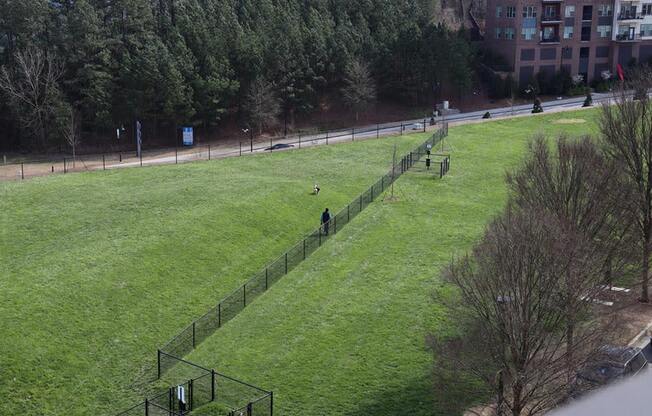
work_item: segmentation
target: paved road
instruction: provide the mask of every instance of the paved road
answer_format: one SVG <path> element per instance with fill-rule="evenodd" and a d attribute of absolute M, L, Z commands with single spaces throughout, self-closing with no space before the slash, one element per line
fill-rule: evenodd
<path fill-rule="evenodd" d="M 375 125 L 331 131 L 327 135 L 323 133 L 298 137 L 294 136 L 275 140 L 273 144 L 290 144 L 292 148 L 305 147 L 373 138 L 380 136 L 384 136 L 400 134 L 402 130 L 406 132 L 423 131 L 417 125 L 422 126 L 424 119 L 414 119 L 401 122 L 386 123 Z M 445 116 L 435 118 L 438 124 L 444 121 L 451 123 L 460 124 L 471 121 L 483 121 L 482 117 L 488 110 L 493 119 L 531 114 L 532 104 L 528 104 L 506 107 L 481 110 Z M 582 108 L 585 96 L 549 101 L 541 103 L 545 112 L 572 110 Z M 173 163 L 177 161 L 188 161 L 197 159 L 197 154 L 187 155 L 180 154 L 176 156 L 167 156 L 144 160 L 142 165 Z M 241 155 L 239 147 L 225 145 L 215 147 L 211 154 L 216 158 Z M 593 105 L 614 101 L 614 93 L 593 93 Z M 247 145 L 242 151 L 242 154 L 268 152 L 269 144 L 262 146 L 255 147 L 252 153 Z M 111 165 L 111 167 L 123 167 L 140 165 L 140 162 L 131 162 Z"/>

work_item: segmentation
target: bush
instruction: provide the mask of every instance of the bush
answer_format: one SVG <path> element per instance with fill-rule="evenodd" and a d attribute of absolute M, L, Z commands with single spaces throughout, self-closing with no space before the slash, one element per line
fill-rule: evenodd
<path fill-rule="evenodd" d="M 573 96 L 578 96 L 585 95 L 587 92 L 587 87 L 583 85 L 577 85 L 569 89 L 568 94 L 568 95 Z"/>
<path fill-rule="evenodd" d="M 491 116 L 490 112 L 486 111 L 488 112 L 485 112 L 482 118 L 485 119 L 490 119 L 491 117 Z"/>
<path fill-rule="evenodd" d="M 538 113 L 542 113 L 544 111 L 540 100 L 537 96 L 537 98 L 535 98 L 532 112 L 534 114 Z"/>

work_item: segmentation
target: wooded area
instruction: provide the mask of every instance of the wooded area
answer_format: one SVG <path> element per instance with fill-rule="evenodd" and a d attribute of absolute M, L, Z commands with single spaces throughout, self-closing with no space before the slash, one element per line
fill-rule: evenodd
<path fill-rule="evenodd" d="M 181 124 L 213 129 L 230 119 L 258 131 L 275 122 L 292 126 L 296 116 L 317 111 L 319 99 L 333 92 L 348 98 L 342 104 L 362 112 L 365 102 L 351 102 L 351 97 L 382 98 L 418 103 L 432 103 L 443 83 L 461 92 L 470 86 L 472 51 L 466 35 L 437 23 L 438 0 L 417 0 L 412 2 L 325 0 L 307 2 L 298 0 L 24 0 L 0 0 L 0 141 L 5 149 L 35 149 L 70 148 L 71 132 L 81 135 L 81 142 L 114 139 L 116 127 L 125 126 L 129 135 L 135 120 L 142 120 L 149 130 L 172 138 Z M 369 74 L 370 79 L 360 79 L 360 74 Z"/>

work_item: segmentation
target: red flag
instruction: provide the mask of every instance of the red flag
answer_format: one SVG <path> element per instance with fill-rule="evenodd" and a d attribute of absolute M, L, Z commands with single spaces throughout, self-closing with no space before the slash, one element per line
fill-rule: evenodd
<path fill-rule="evenodd" d="M 617 64 L 617 72 L 620 80 L 623 81 L 624 81 L 624 74 L 623 69 L 621 65 L 622 64 Z"/>

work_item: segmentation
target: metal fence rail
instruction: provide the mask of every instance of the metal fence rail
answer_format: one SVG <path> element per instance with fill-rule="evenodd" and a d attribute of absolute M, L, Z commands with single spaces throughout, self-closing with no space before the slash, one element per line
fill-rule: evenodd
<path fill-rule="evenodd" d="M 401 123 L 379 124 L 374 127 L 365 127 L 335 130 L 311 134 L 307 136 L 297 135 L 274 137 L 262 141 L 253 139 L 235 143 L 229 146 L 219 146 L 207 144 L 198 144 L 191 147 L 179 147 L 163 149 L 142 150 L 138 156 L 135 149 L 115 152 L 76 155 L 74 159 L 70 156 L 64 156 L 25 160 L 20 163 L 0 163 L 0 181 L 28 179 L 34 177 L 75 172 L 116 169 L 126 167 L 137 167 L 168 164 L 178 164 L 195 161 L 217 159 L 226 157 L 241 156 L 252 153 L 270 152 L 277 151 L 273 146 L 282 145 L 298 148 L 361 139 L 377 138 L 390 135 L 402 134 L 408 129 L 426 132 L 426 119 L 422 123 Z"/>
<path fill-rule="evenodd" d="M 251 302 L 304 260 L 332 236 L 336 234 L 395 181 L 400 176 L 420 160 L 422 156 L 429 154 L 430 149 L 447 135 L 447 126 L 446 124 L 421 145 L 401 158 L 395 166 L 386 174 L 343 209 L 333 216 L 328 225 L 328 234 L 325 227 L 319 227 L 244 283 L 203 315 L 194 321 L 158 350 L 157 369 L 155 377 L 159 378 L 173 363 L 161 361 L 162 353 L 180 357 L 187 355 L 201 342 L 234 317 Z"/>

